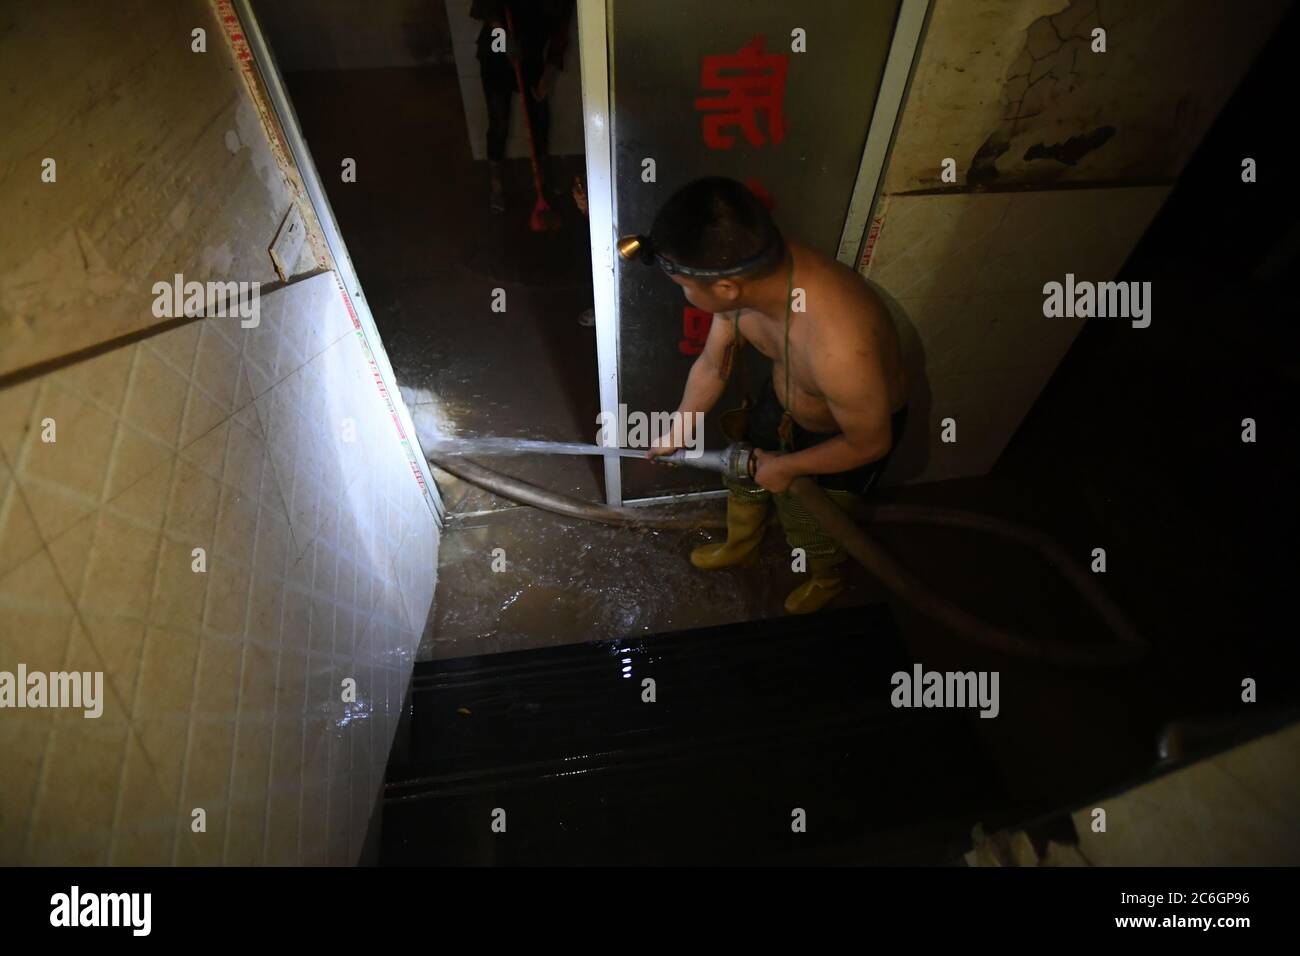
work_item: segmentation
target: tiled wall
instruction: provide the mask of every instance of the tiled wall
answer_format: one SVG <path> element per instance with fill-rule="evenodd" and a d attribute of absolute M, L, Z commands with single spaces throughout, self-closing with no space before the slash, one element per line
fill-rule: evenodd
<path fill-rule="evenodd" d="M 976 475 L 989 472 L 1084 324 L 1082 320 L 1043 317 L 1043 285 L 1072 273 L 1081 280 L 1112 280 L 1166 199 L 1176 178 L 1286 8 L 1281 0 L 1262 0 L 1248 17 L 1227 0 L 934 0 L 873 218 L 876 236 L 860 269 L 886 296 L 902 333 L 911 383 L 909 428 L 884 480 L 888 484 Z M 1065 159 L 1045 155 L 1076 136 L 1095 145 Z M 1107 31 L 1107 53 L 1091 53 L 1091 31 L 1100 23 Z M 1159 289 L 1154 289 L 1152 322 L 1177 321 L 1161 309 Z M 956 421 L 956 442 L 939 442 L 941 421 Z M 955 160 L 955 182 L 945 182 L 940 174 L 946 157 Z M 1109 139 L 1087 139 L 1109 127 Z M 1225 191 L 1237 173 L 1225 169 Z"/>
<path fill-rule="evenodd" d="M 0 194 L 6 228 L 0 231 L 0 375 L 161 324 L 153 312 L 152 283 L 182 272 L 189 281 L 226 280 L 269 283 L 280 279 L 266 251 L 294 200 L 293 171 L 278 167 L 256 108 L 243 88 L 220 25 L 207 0 L 122 0 L 108 4 L 87 0 L 7 5 L 0 23 L 0 113 L 6 120 L 0 143 Z M 193 29 L 206 30 L 206 52 L 192 52 L 190 36 Z M 55 181 L 42 179 L 44 159 L 54 160 Z M 300 257 L 304 268 L 312 268 L 312 248 L 306 245 Z"/>
<path fill-rule="evenodd" d="M 103 715 L 88 720 L 79 709 L 0 709 L 0 863 L 348 863 L 356 860 L 373 808 L 415 650 L 431 604 L 436 570 L 436 523 L 379 388 L 371 354 L 382 346 L 362 339 L 331 271 L 261 290 L 258 325 L 212 317 L 171 328 L 151 313 L 155 281 L 272 282 L 276 277 L 267 251 L 297 192 L 297 174 L 272 141 L 209 0 L 72 1 L 7 8 L 0 36 L 0 95 L 17 125 L 0 142 L 0 205 L 8 214 L 0 254 L 0 672 L 103 672 Z M 58 182 L 42 183 L 40 158 L 51 150 L 58 160 Z M 207 51 L 191 52 L 191 29 L 207 29 Z M 309 245 L 293 275 L 321 261 Z M 343 699 L 346 679 L 356 681 L 356 700 Z M 206 828 L 196 833 L 194 810 L 204 810 Z"/>
<path fill-rule="evenodd" d="M 8 765 L 0 780 L 0 860 L 11 863 L 349 863 L 356 859 L 374 804 L 416 646 L 432 599 L 437 542 L 433 519 L 397 441 L 331 273 L 297 283 L 264 299 L 260 326 L 243 330 L 237 320 L 207 319 L 4 391 L 0 427 L 0 669 L 104 671 L 107 684 L 102 718 L 49 709 L 0 711 L 0 747 Z M 349 676 L 358 684 L 356 703 L 343 703 L 340 683 Z M 207 832 L 191 832 L 195 807 L 207 811 Z M 206 551 L 206 572 L 193 571 L 194 548 Z M 46 418 L 55 423 L 55 442 L 41 440 Z"/>

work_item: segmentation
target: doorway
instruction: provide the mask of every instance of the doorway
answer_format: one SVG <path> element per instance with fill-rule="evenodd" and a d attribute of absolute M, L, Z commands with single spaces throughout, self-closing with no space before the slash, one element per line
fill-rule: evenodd
<path fill-rule="evenodd" d="M 553 11 L 542 60 L 559 51 L 543 132 L 517 92 L 507 96 L 510 116 L 499 163 L 491 158 L 492 96 L 481 56 L 495 3 L 482 0 L 378 0 L 365 6 L 304 0 L 248 0 L 271 47 L 295 114 L 284 124 L 301 130 L 361 282 L 398 386 L 421 425 L 447 437 L 504 436 L 591 443 L 602 421 L 620 421 L 620 408 L 652 415 L 673 409 L 711 317 L 693 314 L 670 283 L 616 261 L 614 237 L 647 228 L 654 209 L 673 189 L 702 174 L 734 175 L 759 193 L 783 228 L 857 266 L 886 153 L 928 7 L 928 0 L 836 0 L 806 11 L 772 0 L 746 4 L 743 17 L 681 0 L 651 6 L 626 0 L 548 0 L 527 6 Z M 514 475 L 555 492 L 612 503 L 711 493 L 717 486 L 707 474 L 610 459 L 533 455 L 509 460 Z M 509 505 L 435 468 L 433 476 L 449 513 L 471 515 Z M 555 231 L 530 229 L 539 194 L 551 211 Z M 758 108 L 736 109 L 757 78 L 769 80 Z M 721 442 L 715 413 L 706 424 L 706 443 Z M 536 175 L 528 143 L 542 139 Z M 721 408 L 738 401 L 741 386 L 733 385 Z M 585 213 L 573 185 L 585 186 Z M 747 369 L 752 384 L 767 370 Z"/>
<path fill-rule="evenodd" d="M 432 430 L 444 438 L 506 436 L 556 441 L 591 441 L 599 408 L 589 230 L 575 187 L 585 176 L 578 28 L 574 0 L 520 4 L 508 52 L 497 29 L 510 5 L 474 0 L 377 0 L 363 5 L 295 0 L 252 0 L 251 7 L 269 47 L 360 283 L 399 388 L 424 441 Z M 511 461 L 519 477 L 560 493 L 596 500 L 606 493 L 598 459 L 534 456 Z M 434 468 L 433 476 L 449 516 L 503 508 L 509 504 Z M 536 229 L 534 210 L 549 209 L 543 230 Z"/>

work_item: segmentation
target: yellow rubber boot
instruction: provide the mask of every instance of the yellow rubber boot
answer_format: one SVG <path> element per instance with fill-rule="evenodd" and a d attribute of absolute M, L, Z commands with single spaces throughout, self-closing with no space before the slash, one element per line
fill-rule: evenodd
<path fill-rule="evenodd" d="M 844 589 L 844 580 L 839 568 L 839 562 L 830 565 L 817 561 L 813 561 L 810 568 L 812 575 L 811 579 L 790 593 L 784 603 L 785 610 L 791 614 L 801 614 L 814 613 L 822 609 Z"/>
<path fill-rule="evenodd" d="M 762 539 L 763 527 L 769 504 L 767 498 L 757 499 L 730 494 L 727 501 L 727 537 L 725 542 L 709 544 L 695 548 L 690 555 L 691 564 L 700 569 L 711 570 L 740 564 L 755 553 Z"/>

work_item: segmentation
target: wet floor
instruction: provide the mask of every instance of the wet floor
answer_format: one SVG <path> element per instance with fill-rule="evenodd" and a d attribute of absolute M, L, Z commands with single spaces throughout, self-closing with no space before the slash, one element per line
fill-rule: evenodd
<path fill-rule="evenodd" d="M 435 608 L 416 659 L 429 660 L 664 632 L 783 616 L 785 595 L 808 579 L 791 568 L 790 550 L 774 514 L 770 514 L 760 554 L 745 565 L 705 572 L 689 564 L 689 552 L 696 546 L 723 538 L 722 530 L 631 530 L 561 517 L 527 507 L 453 520 L 442 537 Z M 1062 580 L 1031 553 L 976 534 L 921 526 L 881 524 L 871 531 L 904 565 L 921 572 L 954 599 L 1008 625 L 1049 633 L 1076 632 L 1084 639 L 1095 622 Z M 1015 492 L 985 478 L 898 491 L 887 498 L 902 503 L 960 503 L 1030 522 L 1037 518 L 1032 509 L 1015 503 Z M 890 597 L 860 567 L 848 562 L 846 590 L 834 601 L 837 608 L 867 605 Z M 722 519 L 726 504 L 719 498 L 695 503 Z M 496 466 L 503 469 L 515 458 L 501 458 Z M 1064 620 L 1058 609 L 1072 608 Z"/>
<path fill-rule="evenodd" d="M 627 529 L 576 521 L 526 507 L 459 522 L 443 536 L 434 617 L 416 658 L 426 660 L 490 652 L 517 650 L 767 618 L 782 614 L 784 594 L 799 583 L 784 558 L 783 541 L 774 528 L 765 538 L 762 559 L 751 566 L 704 573 L 689 564 L 690 549 L 720 537 L 720 532 Z M 492 571 L 495 549 L 504 550 L 505 571 Z M 844 599 L 846 605 L 865 602 L 868 596 L 855 591 Z"/>

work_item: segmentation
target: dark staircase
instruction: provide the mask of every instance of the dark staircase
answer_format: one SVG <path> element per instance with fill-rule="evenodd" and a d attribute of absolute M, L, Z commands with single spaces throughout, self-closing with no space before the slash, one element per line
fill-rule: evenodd
<path fill-rule="evenodd" d="M 896 710 L 890 706 L 891 674 L 912 666 L 887 608 L 875 606 L 652 636 L 418 664 L 388 768 L 383 807 L 380 861 L 392 865 L 950 863 L 969 847 L 971 826 L 1006 801 L 973 732 L 975 712 Z M 806 833 L 791 829 L 796 807 L 806 813 Z M 656 702 L 643 702 L 645 678 L 654 679 Z M 493 814 L 505 811 L 505 832 L 493 832 Z"/>

